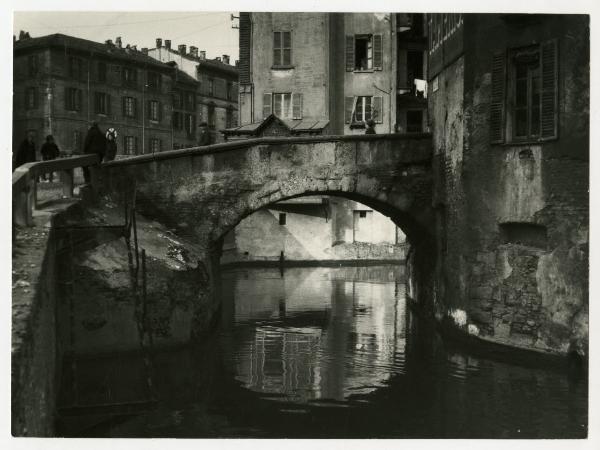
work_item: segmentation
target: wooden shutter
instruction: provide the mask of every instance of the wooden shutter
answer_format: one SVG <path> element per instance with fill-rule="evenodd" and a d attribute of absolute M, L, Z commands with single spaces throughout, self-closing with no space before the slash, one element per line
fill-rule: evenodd
<path fill-rule="evenodd" d="M 133 117 L 136 118 L 138 117 L 137 98 L 133 98 Z M 136 147 L 137 149 L 137 146 Z"/>
<path fill-rule="evenodd" d="M 77 110 L 80 111 L 82 110 L 82 91 L 83 90 L 79 89 L 77 91 Z M 88 106 L 89 108 L 89 105 Z"/>
<path fill-rule="evenodd" d="M 540 47 L 541 59 L 541 136 L 542 140 L 556 139 L 558 136 L 558 55 L 557 40 L 551 40 L 542 43 Z"/>
<path fill-rule="evenodd" d="M 36 86 L 34 89 L 33 87 L 34 99 L 33 106 L 36 110 L 37 109 L 39 105 L 39 101 L 40 93 L 38 88 Z"/>
<path fill-rule="evenodd" d="M 381 34 L 374 34 L 373 37 L 373 68 L 377 70 L 382 70 L 383 62 L 382 36 Z"/>
<path fill-rule="evenodd" d="M 122 116 L 125 117 L 126 115 L 126 97 L 122 97 Z"/>
<path fill-rule="evenodd" d="M 383 123 L 383 97 L 379 96 L 374 96 L 373 99 L 372 112 L 372 116 L 374 115 L 373 119 L 374 119 L 376 123 Z"/>
<path fill-rule="evenodd" d="M 506 78 L 506 55 L 504 51 L 494 54 L 492 62 L 492 74 L 491 78 L 492 88 L 490 104 L 490 139 L 491 143 L 500 143 L 504 142 L 505 128 L 505 100 Z"/>
<path fill-rule="evenodd" d="M 151 120 L 152 118 L 152 109 L 151 105 L 152 101 L 150 100 L 149 99 L 146 103 L 146 120 Z"/>
<path fill-rule="evenodd" d="M 138 154 L 138 138 L 136 135 L 134 138 L 134 149 L 133 154 Z M 135 106 L 135 101 L 134 104 Z"/>
<path fill-rule="evenodd" d="M 302 97 L 302 93 L 295 93 L 292 95 L 293 111 L 293 119 L 302 119 L 302 103 L 303 99 Z"/>
<path fill-rule="evenodd" d="M 110 94 L 106 94 L 106 109 L 107 115 L 111 115 L 111 96 Z"/>
<path fill-rule="evenodd" d="M 162 121 L 163 109 L 163 104 L 159 102 L 158 105 L 158 121 L 160 122 Z"/>
<path fill-rule="evenodd" d="M 346 35 L 346 71 L 354 71 L 355 65 L 355 57 L 354 50 L 355 44 L 354 39 L 354 35 Z"/>
<path fill-rule="evenodd" d="M 272 93 L 264 93 L 263 96 L 263 120 L 270 116 L 272 112 Z"/>
<path fill-rule="evenodd" d="M 352 121 L 352 117 L 354 110 L 355 98 L 353 97 L 345 97 L 345 123 L 350 124 Z"/>

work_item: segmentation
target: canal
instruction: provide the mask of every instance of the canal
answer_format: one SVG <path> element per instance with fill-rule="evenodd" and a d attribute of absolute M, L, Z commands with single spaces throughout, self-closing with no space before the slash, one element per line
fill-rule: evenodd
<path fill-rule="evenodd" d="M 63 436 L 116 437 L 397 438 L 574 438 L 587 436 L 587 380 L 554 368 L 539 368 L 534 365 L 509 363 L 474 355 L 445 341 L 426 323 L 420 323 L 407 305 L 404 287 L 404 265 L 385 265 L 358 267 L 320 267 L 231 269 L 222 273 L 222 316 L 215 332 L 200 344 L 76 358 L 65 361 L 60 400 L 59 434 Z"/>

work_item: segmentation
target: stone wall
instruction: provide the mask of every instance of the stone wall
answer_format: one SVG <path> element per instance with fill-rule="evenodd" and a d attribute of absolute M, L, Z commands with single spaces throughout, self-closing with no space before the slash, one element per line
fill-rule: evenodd
<path fill-rule="evenodd" d="M 589 82 L 589 33 L 587 16 L 532 16 L 525 22 L 494 14 L 465 16 L 464 54 L 444 69 L 438 77 L 439 90 L 430 94 L 438 174 L 435 195 L 441 215 L 438 222 L 445 222 L 446 238 L 440 274 L 445 277 L 443 298 L 452 299 L 450 322 L 483 339 L 547 353 L 564 355 L 571 351 L 584 355 L 587 351 L 588 284 Z M 558 39 L 558 139 L 518 143 L 490 144 L 491 71 L 493 55 L 497 52 L 550 40 Z M 493 34 L 494 40 L 484 38 Z"/>

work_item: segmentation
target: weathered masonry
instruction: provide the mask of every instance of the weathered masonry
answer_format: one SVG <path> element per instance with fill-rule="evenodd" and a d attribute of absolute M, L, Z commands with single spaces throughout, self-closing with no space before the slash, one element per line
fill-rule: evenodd
<path fill-rule="evenodd" d="M 513 346 L 554 352 L 586 354 L 588 338 L 589 99 L 589 17 L 584 15 L 452 14 L 428 15 L 429 39 L 429 114 L 432 121 L 435 173 L 434 205 L 438 227 L 438 256 L 445 278 L 437 294 L 455 308 L 454 317 L 481 338 Z M 448 309 L 441 308 L 437 314 L 444 315 Z"/>

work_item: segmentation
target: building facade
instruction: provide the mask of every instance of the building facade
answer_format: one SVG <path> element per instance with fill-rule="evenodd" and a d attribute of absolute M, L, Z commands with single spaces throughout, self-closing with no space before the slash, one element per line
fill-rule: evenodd
<path fill-rule="evenodd" d="M 240 125 L 261 122 L 272 113 L 281 119 L 292 122 L 327 121 L 329 127 L 322 132 L 329 134 L 363 134 L 368 120 L 375 120 L 377 133 L 388 133 L 394 131 L 396 111 L 396 51 L 395 26 L 396 16 L 392 14 L 332 13 L 240 13 Z"/>
<path fill-rule="evenodd" d="M 156 42 L 156 48 L 146 50 L 149 56 L 164 63 L 175 63 L 180 70 L 198 82 L 195 101 L 196 111 L 194 118 L 196 124 L 206 122 L 211 132 L 212 142 L 221 142 L 223 138 L 221 131 L 234 126 L 238 124 L 238 68 L 230 63 L 230 57 L 226 55 L 212 59 L 206 59 L 206 51 L 200 51 L 194 46 L 179 45 L 177 50 L 171 47 L 171 41 L 158 38 Z"/>
<path fill-rule="evenodd" d="M 470 332 L 490 340 L 543 351 L 550 350 L 562 353 L 586 354 L 588 338 L 589 138 L 589 17 L 582 15 L 488 14 L 428 14 L 429 105 L 433 134 L 438 184 L 434 190 L 439 229 L 438 263 L 446 281 L 440 279 L 435 298 L 439 303 L 444 298 L 462 299 L 461 309 Z"/>
<path fill-rule="evenodd" d="M 103 131 L 112 126 L 118 131 L 118 155 L 130 155 L 156 152 L 169 148 L 172 142 L 171 113 L 172 68 L 145 55 L 133 46 L 122 46 L 120 38 L 103 44 L 60 34 L 21 39 L 14 43 L 13 90 L 13 152 L 29 131 L 34 133 L 38 151 L 46 135 L 52 134 L 61 151 L 67 154 L 82 153 L 85 136 L 92 121 L 97 122 Z"/>

